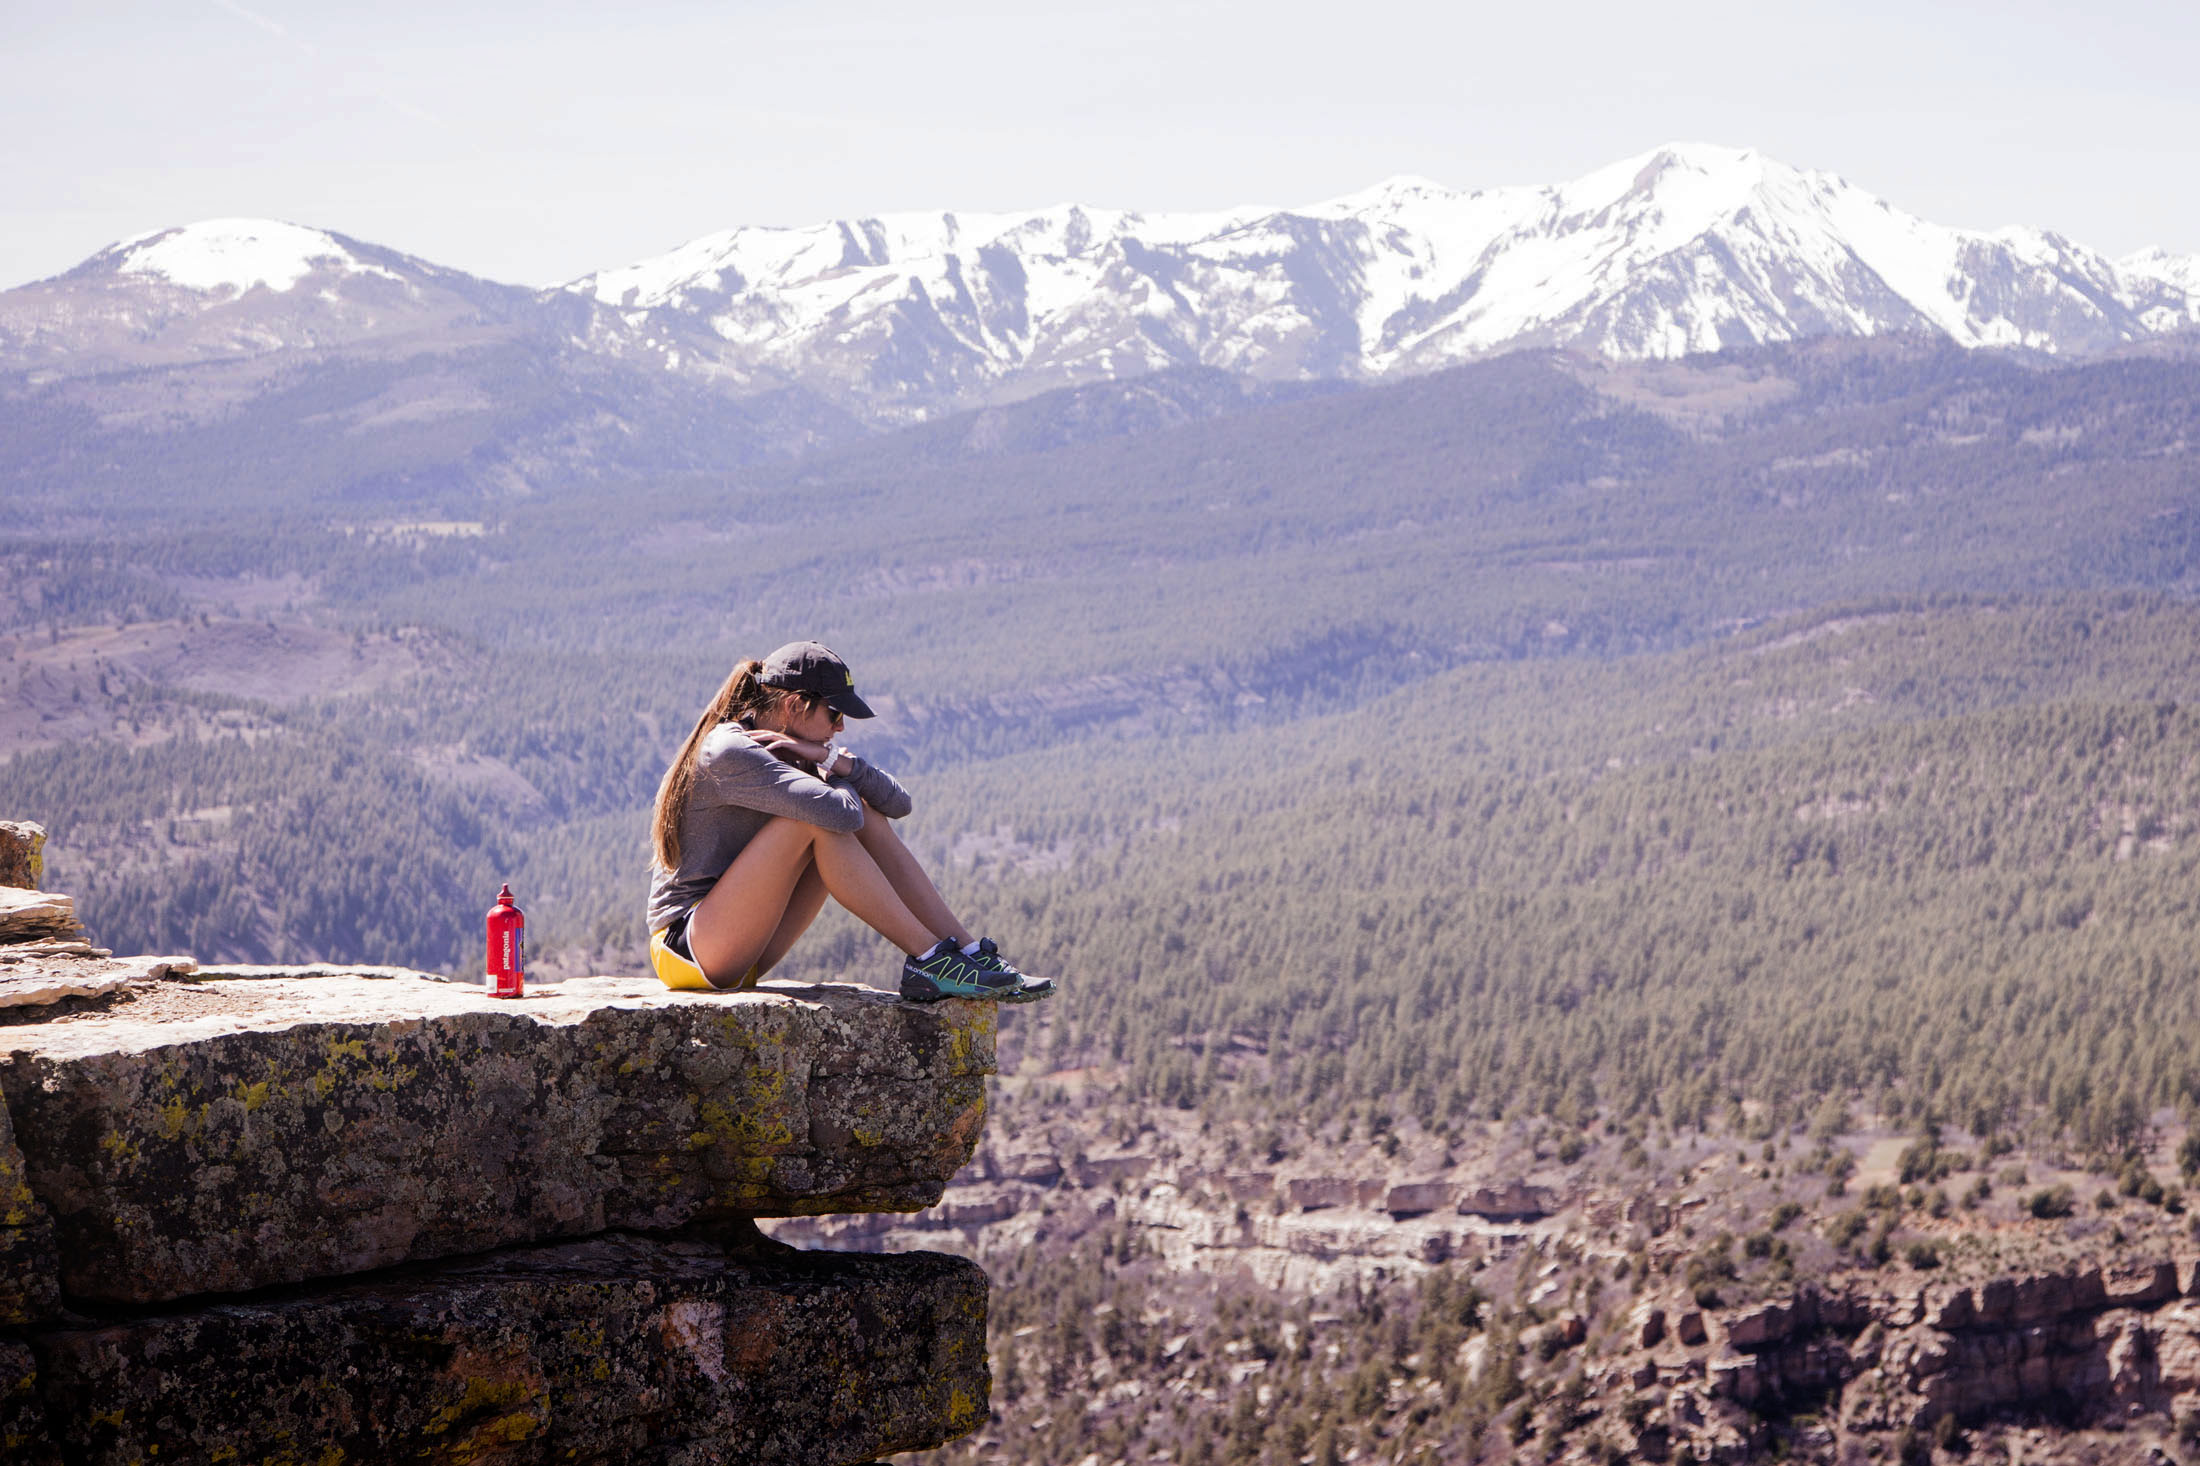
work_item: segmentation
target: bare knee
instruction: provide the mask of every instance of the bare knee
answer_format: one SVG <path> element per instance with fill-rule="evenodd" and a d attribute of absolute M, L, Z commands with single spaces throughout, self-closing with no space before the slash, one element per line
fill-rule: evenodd
<path fill-rule="evenodd" d="M 768 820 L 755 838 L 786 842 L 790 846 L 808 847 L 811 852 L 820 841 L 838 837 L 853 838 L 812 823 L 789 816 L 777 816 Z M 802 858 L 807 860 L 813 857 L 806 852 Z"/>
<path fill-rule="evenodd" d="M 791 842 L 805 842 L 817 827 L 788 816 L 775 816 L 767 819 L 751 839 L 756 840 L 783 840 Z"/>

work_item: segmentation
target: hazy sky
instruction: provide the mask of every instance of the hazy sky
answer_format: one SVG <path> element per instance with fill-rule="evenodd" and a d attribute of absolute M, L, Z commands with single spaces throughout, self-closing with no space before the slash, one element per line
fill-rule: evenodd
<path fill-rule="evenodd" d="M 2116 255 L 2148 243 L 2200 254 L 2200 88 L 2188 79 L 2200 42 L 2200 7 L 2187 3 L 1703 3 L 1171 3 L 882 5 L 866 1 L 428 5 L 409 0 L 176 0 L 138 5 L 0 0 L 0 288 L 61 271 L 116 238 L 205 217 L 264 215 L 332 229 L 501 280 L 542 285 L 642 257 L 721 228 L 896 210 L 1024 208 L 1067 200 L 1154 210 L 1313 202 L 1409 172 L 1458 188 L 1559 181 L 1674 139 L 1754 146 L 1790 163 L 1836 172 L 1908 210 L 1956 226 L 2040 223 Z"/>

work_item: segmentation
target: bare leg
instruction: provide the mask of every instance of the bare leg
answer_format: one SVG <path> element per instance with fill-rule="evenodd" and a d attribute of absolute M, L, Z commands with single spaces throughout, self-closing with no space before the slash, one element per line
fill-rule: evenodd
<path fill-rule="evenodd" d="M 787 954 L 795 942 L 815 920 L 827 897 L 826 886 L 813 861 L 794 887 L 785 914 L 755 964 L 759 977 L 771 971 Z"/>
<path fill-rule="evenodd" d="M 770 821 L 750 842 L 695 909 L 689 925 L 689 943 L 698 964 L 714 984 L 735 984 L 766 952 L 786 924 L 798 888 L 813 868 L 823 887 L 866 924 L 913 956 L 933 946 L 939 937 L 912 913 L 856 835 L 830 832 L 796 820 L 781 818 Z"/>
<path fill-rule="evenodd" d="M 856 837 L 874 860 L 904 904 L 925 926 L 965 947 L 974 939 L 943 900 L 916 857 L 908 850 L 894 830 L 892 822 L 866 805 L 866 822 Z"/>

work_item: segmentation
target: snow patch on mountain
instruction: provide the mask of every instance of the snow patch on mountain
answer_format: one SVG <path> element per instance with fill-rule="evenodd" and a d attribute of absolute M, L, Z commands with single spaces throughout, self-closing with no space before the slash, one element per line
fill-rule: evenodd
<path fill-rule="evenodd" d="M 2194 293 L 2200 293 L 2200 255 L 2174 255 L 2154 245 L 2116 260 L 2117 270 L 2128 277 L 2157 280 Z"/>
<path fill-rule="evenodd" d="M 2142 299 L 2142 316 L 2152 331 L 2167 332 L 2200 326 L 2200 255 L 2174 255 L 2158 247 L 2149 247 L 2115 261 L 2116 272 Z"/>
<path fill-rule="evenodd" d="M 393 272 L 360 258 L 329 233 L 283 222 L 258 219 L 216 219 L 154 232 L 114 246 L 109 251 L 118 273 L 151 276 L 193 291 L 243 293 L 262 286 L 274 292 L 287 292 L 317 270 L 398 278 Z"/>

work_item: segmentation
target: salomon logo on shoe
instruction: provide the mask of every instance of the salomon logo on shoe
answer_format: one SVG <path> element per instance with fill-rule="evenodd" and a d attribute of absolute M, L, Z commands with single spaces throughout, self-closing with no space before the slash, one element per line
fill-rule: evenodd
<path fill-rule="evenodd" d="M 942 942 L 924 956 L 905 958 L 900 980 L 900 994 L 905 1000 L 929 1003 L 949 997 L 1020 1001 L 1024 982 L 1015 974 L 981 967 L 949 942 Z"/>

